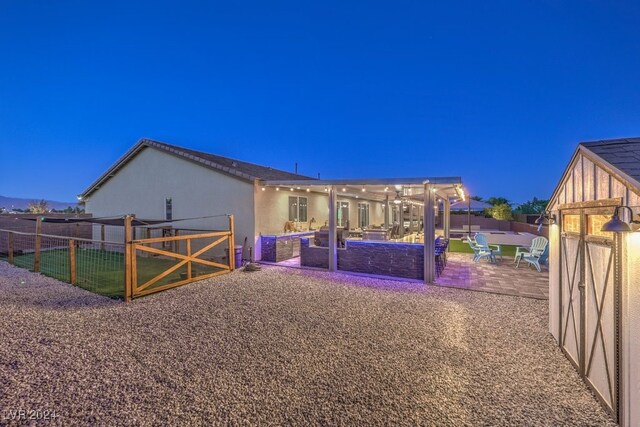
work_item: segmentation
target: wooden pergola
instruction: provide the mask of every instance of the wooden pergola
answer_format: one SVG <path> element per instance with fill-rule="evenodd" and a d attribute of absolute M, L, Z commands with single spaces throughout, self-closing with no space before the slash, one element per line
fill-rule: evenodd
<path fill-rule="evenodd" d="M 416 205 L 422 207 L 422 218 L 424 226 L 424 282 L 428 284 L 434 283 L 435 277 L 435 232 L 437 200 L 442 200 L 444 216 L 443 226 L 444 237 L 449 239 L 450 227 L 449 215 L 451 202 L 455 200 L 464 200 L 465 196 L 460 177 L 418 177 L 414 178 L 347 179 L 317 180 L 277 180 L 261 181 L 260 185 L 266 187 L 286 188 L 295 189 L 306 189 L 311 192 L 323 193 L 328 195 L 329 257 L 328 263 L 329 271 L 335 272 L 338 268 L 337 239 L 337 225 L 336 204 L 338 195 L 357 198 L 362 191 L 366 191 L 368 199 L 381 201 L 386 205 L 384 222 L 387 227 L 390 223 L 390 212 L 392 204 L 400 197 L 403 203 L 410 203 L 412 211 Z"/>

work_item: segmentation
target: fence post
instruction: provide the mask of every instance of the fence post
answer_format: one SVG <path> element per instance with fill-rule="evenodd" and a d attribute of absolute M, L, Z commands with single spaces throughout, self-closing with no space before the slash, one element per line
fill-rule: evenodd
<path fill-rule="evenodd" d="M 70 283 L 75 286 L 76 283 L 76 241 L 70 238 L 69 243 L 69 251 Z"/>
<path fill-rule="evenodd" d="M 180 242 L 179 240 L 175 240 L 174 243 L 175 247 L 174 248 L 174 252 L 179 253 L 180 253 Z M 175 229 L 174 234 L 175 238 L 179 236 L 179 229 Z"/>
<path fill-rule="evenodd" d="M 230 232 L 229 237 L 229 263 L 230 271 L 233 271 L 235 268 L 235 254 L 234 231 L 234 215 L 230 213 L 229 218 L 229 228 Z"/>
<path fill-rule="evenodd" d="M 14 264 L 14 236 L 13 232 L 8 232 L 8 261 L 10 264 Z"/>
<path fill-rule="evenodd" d="M 190 280 L 192 279 L 192 265 L 191 261 L 187 261 L 187 279 Z M 186 240 L 186 246 L 187 256 L 191 258 L 191 239 L 189 238 L 187 239 Z"/>
<path fill-rule="evenodd" d="M 126 215 L 124 219 L 124 229 L 125 251 L 124 257 L 125 269 L 124 275 L 125 287 L 125 302 L 130 302 L 132 297 L 132 265 L 134 254 L 132 254 L 132 215 Z"/>
<path fill-rule="evenodd" d="M 41 244 L 42 222 L 42 217 L 38 217 L 36 223 L 35 249 L 34 256 L 34 265 L 33 272 L 39 272 L 40 268 L 40 262 Z"/>
<path fill-rule="evenodd" d="M 105 243 L 104 245 L 105 237 L 105 225 L 103 224 L 100 225 L 100 229 L 101 247 L 100 245 L 101 251 L 104 251 L 105 249 Z"/>

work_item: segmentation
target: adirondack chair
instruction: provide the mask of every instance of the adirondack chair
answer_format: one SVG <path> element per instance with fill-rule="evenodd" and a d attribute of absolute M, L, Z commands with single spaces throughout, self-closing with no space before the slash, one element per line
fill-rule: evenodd
<path fill-rule="evenodd" d="M 545 249 L 548 245 L 548 239 L 542 236 L 540 236 L 533 239 L 530 247 L 517 247 L 515 256 L 514 263 L 516 263 L 516 267 L 519 267 L 520 260 L 525 256 L 536 256 L 541 254 Z"/>
<path fill-rule="evenodd" d="M 480 259 L 481 248 L 476 244 L 475 238 L 467 237 L 466 241 L 469 246 L 473 252 L 473 261 L 476 262 Z"/>
<path fill-rule="evenodd" d="M 539 272 L 541 272 L 541 264 L 547 264 L 549 255 L 549 246 L 547 243 L 543 252 L 538 255 L 534 255 L 524 256 L 523 259 L 527 262 L 529 266 L 533 265 L 537 270 Z"/>
<path fill-rule="evenodd" d="M 483 253 L 488 253 L 488 256 L 491 262 L 496 262 L 496 256 L 500 256 L 502 260 L 502 251 L 500 245 L 489 245 L 487 238 L 483 233 L 477 233 L 475 238 L 477 245 Z"/>

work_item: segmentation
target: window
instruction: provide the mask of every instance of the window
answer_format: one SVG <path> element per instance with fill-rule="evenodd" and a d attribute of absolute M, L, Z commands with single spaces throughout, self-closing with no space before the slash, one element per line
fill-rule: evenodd
<path fill-rule="evenodd" d="M 580 215 L 576 214 L 565 214 L 563 217 L 563 231 L 573 233 L 580 233 Z"/>
<path fill-rule="evenodd" d="M 349 217 L 349 202 L 341 201 L 337 201 L 337 208 L 336 212 L 337 216 L 337 226 L 344 227 L 348 225 Z"/>
<path fill-rule="evenodd" d="M 165 201 L 165 219 L 168 221 L 172 220 L 172 198 L 166 198 Z"/>
<path fill-rule="evenodd" d="M 289 196 L 289 221 L 302 222 L 307 222 L 307 198 L 305 197 Z"/>
<path fill-rule="evenodd" d="M 369 219 L 370 205 L 367 203 L 358 203 L 358 225 L 361 229 L 362 228 L 369 226 Z"/>
<path fill-rule="evenodd" d="M 603 225 L 611 219 L 611 216 L 607 215 L 587 215 L 587 234 L 593 236 L 598 236 L 602 237 L 613 238 L 613 233 L 601 231 Z"/>

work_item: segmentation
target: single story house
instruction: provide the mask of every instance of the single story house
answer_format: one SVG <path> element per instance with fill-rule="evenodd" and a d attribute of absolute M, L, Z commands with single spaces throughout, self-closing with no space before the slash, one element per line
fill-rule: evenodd
<path fill-rule="evenodd" d="M 377 252 L 386 265 L 374 269 L 373 273 L 433 282 L 434 260 L 433 239 L 422 239 L 422 235 L 434 236 L 438 206 L 443 206 L 447 218 L 451 199 L 464 197 L 461 178 L 406 178 L 347 180 L 322 180 L 147 139 L 142 139 L 78 197 L 85 203 L 86 212 L 96 217 L 108 217 L 134 214 L 139 218 L 158 220 L 190 219 L 181 223 L 181 227 L 205 230 L 220 228 L 213 215 L 233 214 L 235 218 L 235 245 L 242 245 L 246 238 L 252 249 L 252 260 L 278 262 L 296 258 L 302 266 L 320 266 L 330 270 L 345 269 L 363 273 L 361 266 L 379 263 L 363 256 Z"/>
<path fill-rule="evenodd" d="M 640 137 L 589 142 L 579 144 L 547 206 L 550 225 L 549 268 L 550 273 L 549 328 L 561 349 L 602 403 L 623 426 L 640 426 L 640 313 L 640 235 L 637 224 L 632 223 L 640 212 Z M 625 222 L 609 222 L 615 217 Z"/>

